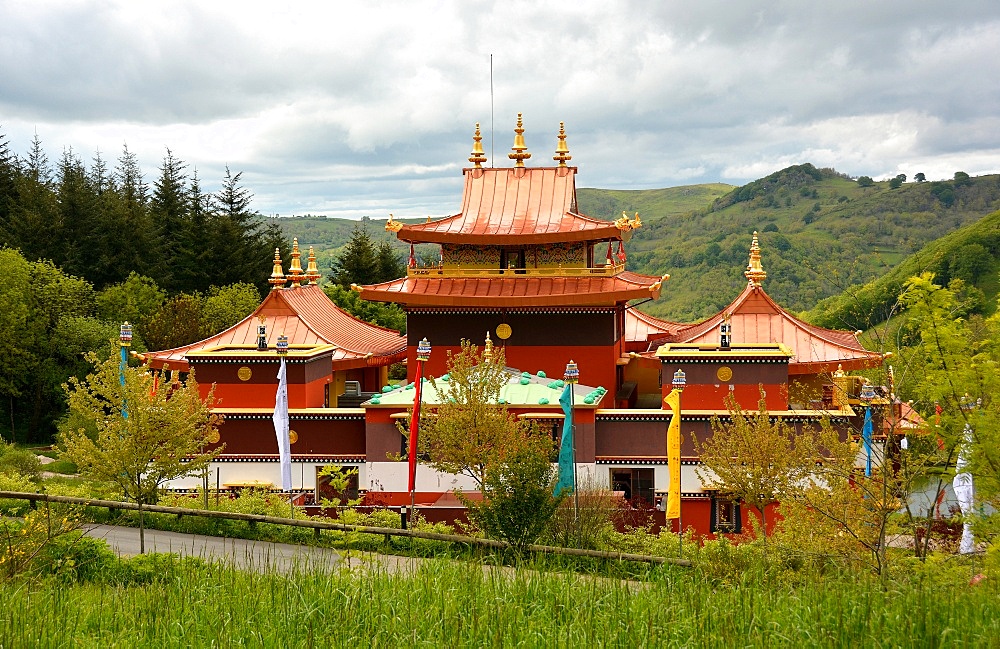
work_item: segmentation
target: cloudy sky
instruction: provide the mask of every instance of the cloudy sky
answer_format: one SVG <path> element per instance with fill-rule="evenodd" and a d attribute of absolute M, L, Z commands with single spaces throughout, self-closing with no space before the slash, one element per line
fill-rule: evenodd
<path fill-rule="evenodd" d="M 460 209 L 461 171 L 470 153 L 475 122 L 483 123 L 485 152 L 506 167 L 517 113 L 523 112 L 531 165 L 551 165 L 559 122 L 564 120 L 579 186 L 624 189 L 655 188 L 706 182 L 742 184 L 787 166 L 804 162 L 877 178 L 922 172 L 930 179 L 950 178 L 957 169 L 975 175 L 1000 172 L 1000 4 L 996 0 L 785 2 L 720 1 L 424 2 L 271 2 L 84 0 L 0 0 L 0 131 L 18 155 L 26 154 L 35 133 L 53 162 L 69 147 L 89 162 L 96 152 L 113 162 L 126 144 L 137 155 L 150 182 L 168 147 L 199 174 L 205 189 L 216 188 L 227 164 L 255 194 L 255 208 L 266 214 L 323 214 L 348 217 L 447 215 Z"/>

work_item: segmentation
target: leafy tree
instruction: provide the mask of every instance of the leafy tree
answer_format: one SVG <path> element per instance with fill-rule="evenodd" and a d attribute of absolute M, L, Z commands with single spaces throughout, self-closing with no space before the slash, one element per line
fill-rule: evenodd
<path fill-rule="evenodd" d="M 542 434 L 536 433 L 528 423 L 513 416 L 504 404 L 499 403 L 501 390 L 510 377 L 505 368 L 505 357 L 502 349 L 493 349 L 490 355 L 482 352 L 467 340 L 463 340 L 461 350 L 455 354 L 448 352 L 448 379 L 432 380 L 428 389 L 437 391 L 439 403 L 432 414 L 428 408 L 421 412 L 418 443 L 421 453 L 430 456 L 429 464 L 439 471 L 470 476 L 482 489 L 489 469 L 500 466 L 525 448 L 547 459 L 552 448 L 552 439 Z M 505 479 L 502 469 L 498 479 Z"/>
<path fill-rule="evenodd" d="M 170 349 L 201 340 L 201 327 L 202 299 L 199 294 L 181 293 L 169 299 L 153 314 L 148 319 L 143 328 L 143 336 L 147 345 L 153 350 Z"/>
<path fill-rule="evenodd" d="M 98 293 L 95 299 L 98 317 L 113 323 L 129 322 L 133 325 L 135 333 L 143 343 L 146 342 L 146 330 L 149 320 L 167 300 L 166 292 L 159 288 L 151 278 L 140 275 L 133 271 L 125 281 L 106 288 Z M 132 345 L 139 345 L 139 341 L 134 340 Z"/>
<path fill-rule="evenodd" d="M 0 284 L 0 301 L 4 306 L 0 312 L 0 397 L 9 417 L 11 440 L 15 438 L 15 425 L 14 421 L 15 401 L 28 386 L 29 368 L 32 364 L 32 358 L 24 341 L 31 335 L 29 326 L 31 315 L 28 298 L 32 276 L 31 265 L 17 251 L 0 247 L 0 274 L 4 279 Z"/>
<path fill-rule="evenodd" d="M 90 419 L 97 431 L 96 439 L 88 436 L 85 429 L 67 430 L 60 435 L 61 456 L 77 465 L 82 473 L 90 479 L 113 486 L 128 500 L 139 504 L 140 524 L 140 549 L 144 552 L 144 522 L 142 505 L 156 503 L 160 486 L 166 482 L 201 471 L 222 451 L 221 447 L 206 451 L 221 420 L 210 412 L 214 401 L 211 391 L 203 400 L 192 372 L 185 383 L 153 390 L 154 376 L 143 369 L 128 367 L 120 374 L 118 354 L 113 353 L 103 361 L 95 354 L 87 355 L 95 370 L 82 381 L 72 377 L 65 387 L 70 410 L 82 419 Z"/>
<path fill-rule="evenodd" d="M 955 187 L 958 187 L 970 184 L 971 182 L 971 178 L 969 174 L 963 171 L 957 171 L 954 175 L 954 183 Z"/>
<path fill-rule="evenodd" d="M 728 395 L 725 402 L 729 413 L 729 422 L 714 416 L 711 422 L 712 435 L 702 440 L 695 438 L 695 447 L 702 463 L 698 470 L 699 477 L 705 484 L 738 498 L 759 512 L 765 537 L 768 533 L 766 505 L 792 498 L 814 472 L 820 448 L 829 446 L 835 434 L 825 422 L 819 431 L 804 430 L 800 433 L 782 419 L 770 417 L 762 389 L 758 412 L 750 414 L 745 413 L 733 395 Z"/>
<path fill-rule="evenodd" d="M 873 187 L 874 183 L 873 179 L 869 176 L 860 176 L 857 180 L 858 187 L 865 188 Z"/>
<path fill-rule="evenodd" d="M 890 189 L 897 189 L 905 183 L 906 179 L 906 174 L 900 174 L 889 180 L 889 185 Z"/>
<path fill-rule="evenodd" d="M 357 293 L 334 283 L 323 287 L 324 292 L 337 306 L 354 316 L 367 322 L 405 333 L 406 329 L 406 314 L 398 305 L 391 303 L 372 302 L 361 299 Z"/>
<path fill-rule="evenodd" d="M 227 286 L 221 287 L 212 287 L 204 300 L 201 311 L 200 337 L 205 338 L 225 330 L 240 321 L 251 313 L 261 303 L 261 297 L 255 285 L 246 283 L 238 283 Z"/>
<path fill-rule="evenodd" d="M 521 554 L 543 533 L 565 495 L 554 496 L 555 469 L 545 454 L 535 447 L 523 446 L 508 454 L 503 461 L 489 465 L 484 474 L 482 484 L 483 498 L 482 502 L 475 502 L 463 497 L 462 501 L 467 507 L 470 520 L 489 537 L 506 541 L 516 553 Z"/>
<path fill-rule="evenodd" d="M 919 172 L 914 175 L 914 180 L 919 183 L 922 183 L 926 181 L 926 177 L 924 173 L 923 172 Z"/>

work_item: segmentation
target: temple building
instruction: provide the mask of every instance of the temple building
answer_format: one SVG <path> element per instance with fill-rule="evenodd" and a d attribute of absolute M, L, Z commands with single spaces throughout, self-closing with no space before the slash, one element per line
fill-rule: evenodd
<path fill-rule="evenodd" d="M 385 283 L 353 287 L 363 299 L 401 304 L 407 316 L 406 336 L 361 322 L 338 309 L 319 289 L 313 255 L 305 272 L 299 268 L 297 243 L 287 277 L 276 257 L 272 291 L 253 314 L 225 332 L 189 346 L 146 355 L 149 365 L 182 370 L 194 367 L 202 385 L 213 384 L 226 420 L 220 434 L 227 447 L 216 470 L 227 475 L 220 483 L 278 483 L 277 448 L 272 421 L 278 357 L 274 346 L 281 333 L 287 335 L 294 485 L 303 490 L 318 489 L 317 472 L 326 462 L 357 467 L 359 491 L 380 494 L 379 502 L 408 503 L 406 462 L 400 459 L 406 441 L 397 423 L 410 415 L 418 343 L 426 337 L 434 351 L 424 363 L 424 376 L 443 377 L 449 351 L 458 351 L 463 339 L 503 347 L 511 379 L 504 398 L 514 415 L 535 419 L 558 435 L 562 416 L 555 383 L 571 360 L 580 368 L 574 412 L 576 457 L 579 474 L 631 497 L 658 504 L 667 488 L 666 429 L 671 413 L 662 402 L 678 369 L 688 381 L 682 399 L 682 521 L 700 533 L 737 530 L 747 515 L 723 495 L 705 488 L 696 472 L 699 462 L 692 439 L 710 436 L 712 417 L 728 418 L 724 400 L 732 394 L 744 409 L 755 410 L 763 388 L 769 413 L 801 428 L 827 418 L 846 435 L 861 429 L 863 380 L 849 372 L 881 366 L 884 356 L 864 348 L 855 334 L 808 325 L 783 309 L 764 290 L 766 275 L 757 232 L 750 239 L 746 286 L 727 307 L 697 323 L 674 323 L 640 312 L 638 304 L 660 297 L 669 275 L 650 276 L 627 271 L 625 246 L 642 223 L 638 215 L 606 221 L 580 213 L 565 131 L 560 123 L 552 166 L 531 167 L 519 114 L 509 168 L 487 167 L 477 124 L 458 213 L 410 226 L 391 218 L 385 227 L 411 248 L 406 276 Z M 471 479 L 436 472 L 422 464 L 417 473 L 416 502 L 426 505 L 443 502 L 454 488 L 473 489 Z M 418 243 L 438 246 L 437 263 L 418 265 L 413 250 Z M 385 367 L 405 359 L 409 380 L 389 384 Z M 434 390 L 424 390 L 424 402 L 433 409 Z"/>

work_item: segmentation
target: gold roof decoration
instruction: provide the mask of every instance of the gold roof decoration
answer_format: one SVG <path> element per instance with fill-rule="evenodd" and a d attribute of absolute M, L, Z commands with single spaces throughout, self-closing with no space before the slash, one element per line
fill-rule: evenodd
<path fill-rule="evenodd" d="M 614 223 L 615 227 L 620 231 L 622 240 L 627 242 L 631 239 L 632 233 L 635 230 L 642 227 L 642 223 L 638 212 L 636 212 L 633 220 L 629 219 L 625 211 L 623 211 L 622 216 L 615 220 Z"/>
<path fill-rule="evenodd" d="M 492 361 L 493 354 L 493 350 L 494 346 L 490 336 L 490 332 L 487 331 L 483 354 L 484 361 L 488 362 Z"/>
<path fill-rule="evenodd" d="M 515 161 L 515 167 L 524 167 L 524 160 L 529 159 L 532 155 L 527 150 L 523 135 L 524 131 L 522 119 L 522 113 L 518 113 L 517 124 L 514 130 L 515 134 L 514 143 L 512 147 L 512 153 L 508 153 L 508 158 Z"/>
<path fill-rule="evenodd" d="M 746 270 L 744 273 L 752 287 L 760 287 L 762 282 L 768 275 L 761 265 L 760 247 L 758 241 L 758 232 L 754 231 L 750 249 L 749 262 Z"/>
<path fill-rule="evenodd" d="M 482 168 L 482 163 L 486 162 L 487 158 L 484 153 L 483 147 L 481 141 L 483 140 L 480 129 L 480 125 L 477 121 L 473 138 L 474 142 L 471 156 L 467 159 L 474 164 L 475 168 Z"/>
<path fill-rule="evenodd" d="M 561 121 L 558 137 L 558 143 L 553 160 L 557 161 L 560 167 L 567 167 L 566 162 L 572 159 L 566 141 L 566 135 L 564 126 L 564 122 Z"/>
<path fill-rule="evenodd" d="M 308 263 L 305 275 L 305 277 L 308 283 L 318 283 L 322 276 L 322 275 L 318 269 L 316 258 L 313 246 L 309 246 Z"/>
<path fill-rule="evenodd" d="M 280 252 L 279 248 L 275 248 L 272 273 L 268 281 L 272 286 L 271 291 L 282 287 L 287 281 L 283 272 L 282 262 L 280 256 Z"/>
<path fill-rule="evenodd" d="M 293 238 L 293 243 L 290 266 L 288 274 L 293 286 L 299 286 L 301 281 L 303 278 L 303 271 L 300 259 L 301 255 L 297 238 Z"/>
<path fill-rule="evenodd" d="M 393 214 L 391 212 L 385 226 L 385 230 L 391 232 L 398 232 L 403 227 L 403 223 L 394 220 Z"/>

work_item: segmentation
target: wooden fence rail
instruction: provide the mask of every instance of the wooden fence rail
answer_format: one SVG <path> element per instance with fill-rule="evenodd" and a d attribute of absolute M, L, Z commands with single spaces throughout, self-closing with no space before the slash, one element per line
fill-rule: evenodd
<path fill-rule="evenodd" d="M 314 529 L 318 534 L 320 530 L 331 530 L 442 541 L 498 549 L 509 548 L 507 542 L 452 534 L 444 534 L 396 528 L 352 525 L 329 521 L 301 520 L 262 515 L 150 505 L 143 505 L 141 509 L 146 512 L 235 520 Z M 596 558 L 657 564 L 668 564 L 691 567 L 691 561 L 686 559 L 616 552 L 611 552 L 540 545 L 530 545 L 527 550 L 538 553 Z M 35 493 L 0 491 L 0 498 L 41 502 L 99 507 L 111 510 L 123 510 L 138 511 L 140 507 L 135 503 L 81 498 Z"/>

